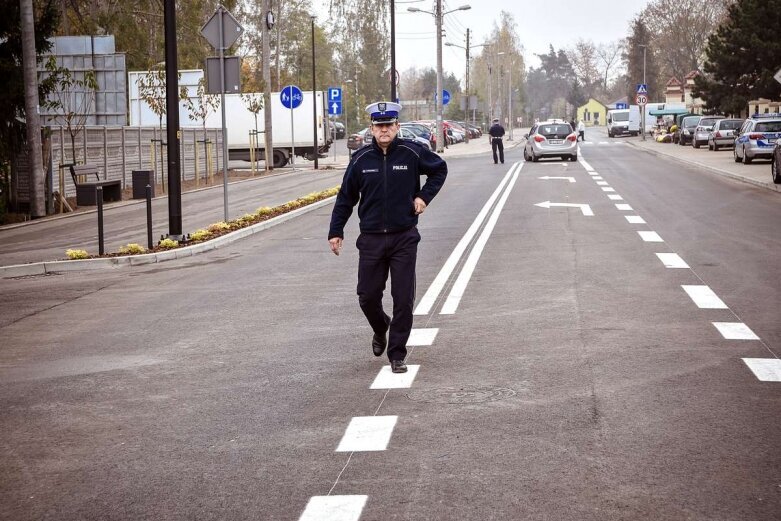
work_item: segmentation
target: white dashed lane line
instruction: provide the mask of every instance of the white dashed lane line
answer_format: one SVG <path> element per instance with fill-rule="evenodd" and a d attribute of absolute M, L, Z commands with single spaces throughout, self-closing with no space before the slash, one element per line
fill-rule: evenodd
<path fill-rule="evenodd" d="M 781 360 L 776 358 L 767 359 L 757 358 L 743 358 L 744 363 L 750 368 L 758 380 L 765 382 L 781 382 Z"/>
<path fill-rule="evenodd" d="M 652 231 L 638 231 L 637 233 L 639 234 L 643 241 L 648 242 L 664 242 L 660 236 L 656 232 Z"/>
<path fill-rule="evenodd" d="M 371 385 L 369 389 L 395 389 L 410 388 L 419 370 L 420 365 L 407 364 L 408 370 L 406 373 L 392 373 L 390 365 L 383 366 Z"/>
<path fill-rule="evenodd" d="M 623 200 L 623 198 L 621 195 L 615 194 L 608 194 L 608 198 L 611 200 Z"/>
<path fill-rule="evenodd" d="M 640 216 L 635 215 L 631 215 L 629 216 L 625 216 L 626 220 L 631 224 L 646 224 L 646 221 Z"/>
<path fill-rule="evenodd" d="M 666 268 L 670 268 L 683 269 L 681 268 L 690 269 L 689 265 L 676 253 L 656 253 L 657 257 L 662 261 Z"/>
<path fill-rule="evenodd" d="M 351 420 L 341 441 L 337 447 L 336 452 L 349 452 L 382 451 L 386 450 L 394 428 L 398 420 L 398 416 L 376 416 L 354 417 Z"/>
<path fill-rule="evenodd" d="M 331 496 L 315 496 L 311 497 L 299 521 L 358 521 L 367 500 L 369 496 L 363 495 L 335 495 Z"/>
<path fill-rule="evenodd" d="M 618 210 L 621 211 L 633 211 L 632 207 L 628 204 L 622 203 L 616 203 L 615 205 Z"/>
<path fill-rule="evenodd" d="M 712 322 L 725 339 L 732 340 L 759 340 L 759 337 L 745 324 L 741 322 Z"/>
<path fill-rule="evenodd" d="M 600 186 L 608 186 L 609 183 L 605 181 L 601 180 L 602 181 L 596 181 L 596 184 Z"/>
<path fill-rule="evenodd" d="M 607 192 L 615 192 L 615 189 L 611 187 L 601 187 L 602 191 Z"/>
<path fill-rule="evenodd" d="M 697 306 L 702 309 L 728 309 L 727 305 L 707 286 L 703 285 L 683 285 L 681 286 Z"/>
<path fill-rule="evenodd" d="M 437 328 L 419 328 L 415 329 L 412 329 L 410 336 L 406 344 L 407 347 L 428 346 L 432 345 L 438 333 L 439 329 Z"/>

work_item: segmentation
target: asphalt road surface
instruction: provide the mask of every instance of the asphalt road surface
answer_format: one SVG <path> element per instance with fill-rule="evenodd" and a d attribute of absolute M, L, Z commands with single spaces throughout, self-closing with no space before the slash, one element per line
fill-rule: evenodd
<path fill-rule="evenodd" d="M 354 215 L 341 257 L 331 255 L 326 240 L 329 206 L 214 252 L 152 266 L 0 281 L 0 437 L 1 441 L 0 518 L 18 520 L 508 520 L 777 520 L 781 511 L 781 382 L 779 378 L 781 282 L 780 194 L 710 175 L 640 152 L 620 142 L 582 146 L 579 163 L 550 160 L 523 164 L 520 148 L 508 152 L 506 165 L 496 165 L 487 157 L 452 160 L 447 185 L 421 218 L 416 317 L 406 375 L 387 375 L 387 361 L 370 354 L 371 333 L 357 306 Z"/>

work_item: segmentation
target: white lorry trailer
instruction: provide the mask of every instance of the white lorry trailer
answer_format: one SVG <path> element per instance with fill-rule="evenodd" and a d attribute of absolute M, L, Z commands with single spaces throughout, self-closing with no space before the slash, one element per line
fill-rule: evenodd
<path fill-rule="evenodd" d="M 304 91 L 302 103 L 293 110 L 283 107 L 279 93 L 271 93 L 273 160 L 274 167 L 279 168 L 288 163 L 293 154 L 313 161 L 316 153 L 321 158 L 327 153 L 332 142 L 325 102 L 325 93 L 316 90 L 314 98 L 311 91 Z M 250 111 L 241 94 L 230 94 L 225 96 L 227 137 L 229 160 L 250 160 L 250 132 L 257 129 L 256 150 L 255 156 L 259 161 L 265 158 L 264 117 L 265 107 L 256 114 Z M 220 109 L 208 115 L 206 122 L 207 127 L 218 128 L 222 126 Z M 313 114 L 313 101 L 316 105 L 316 118 Z M 314 125 L 317 129 L 317 141 L 315 142 Z M 262 93 L 248 95 L 262 97 Z"/>

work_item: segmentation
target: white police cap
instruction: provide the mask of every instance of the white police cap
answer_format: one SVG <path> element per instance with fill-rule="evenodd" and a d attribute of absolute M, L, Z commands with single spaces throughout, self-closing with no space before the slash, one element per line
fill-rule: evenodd
<path fill-rule="evenodd" d="M 383 101 L 370 104 L 365 109 L 370 118 L 373 123 L 390 123 L 398 121 L 398 117 L 402 107 L 400 104 L 393 102 Z"/>

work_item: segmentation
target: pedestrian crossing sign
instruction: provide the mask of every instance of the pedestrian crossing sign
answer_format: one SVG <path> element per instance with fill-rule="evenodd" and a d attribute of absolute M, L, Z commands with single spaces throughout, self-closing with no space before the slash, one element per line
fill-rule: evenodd
<path fill-rule="evenodd" d="M 648 93 L 647 84 L 638 84 L 637 86 L 636 93 L 639 94 L 646 94 Z"/>

